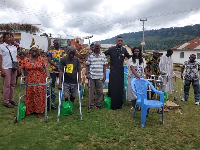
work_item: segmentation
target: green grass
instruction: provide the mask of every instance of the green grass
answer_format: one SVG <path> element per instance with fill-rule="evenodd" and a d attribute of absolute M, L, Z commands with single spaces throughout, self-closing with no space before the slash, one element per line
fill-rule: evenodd
<path fill-rule="evenodd" d="M 181 71 L 181 67 L 173 66 L 173 70 L 176 71 L 182 72 Z"/>
<path fill-rule="evenodd" d="M 200 122 L 200 106 L 194 106 L 193 90 L 191 90 L 188 102 L 176 102 L 181 105 L 182 114 L 175 114 L 173 110 L 166 112 L 164 117 L 165 125 L 161 124 L 161 115 L 156 113 L 156 109 L 151 109 L 150 113 L 146 121 L 146 125 L 143 129 L 140 124 L 140 113 L 138 110 L 134 119 L 132 118 L 133 110 L 130 110 L 130 102 L 127 101 L 123 108 L 117 111 L 105 109 L 99 110 L 95 109 L 88 113 L 87 111 L 88 99 L 87 92 L 82 102 L 83 120 L 80 121 L 78 106 L 78 102 L 76 99 L 74 110 L 74 114 L 69 116 L 63 116 L 60 118 L 60 122 L 57 122 L 57 110 L 48 111 L 49 120 L 48 124 L 44 122 L 44 114 L 42 118 L 38 118 L 35 114 L 27 116 L 16 124 L 13 123 L 16 112 L 15 113 L 16 108 L 10 109 L 0 106 L 0 149 L 5 150 L 22 149 L 39 150 L 48 149 L 46 150 L 61 149 L 67 149 L 71 150 L 75 149 L 114 149 L 112 150 L 120 149 L 124 150 L 129 149 L 147 149 L 151 150 L 164 149 L 169 150 L 180 149 L 185 150 L 200 149 L 199 140 L 200 142 L 200 130 L 199 126 Z M 15 91 L 15 99 L 18 100 L 19 86 L 17 84 Z M 181 80 L 178 80 L 178 96 L 180 91 Z M 173 101 L 173 95 L 168 98 Z M 0 84 L 3 84 L 1 79 Z M 0 100 L 2 101 L 2 94 Z"/>

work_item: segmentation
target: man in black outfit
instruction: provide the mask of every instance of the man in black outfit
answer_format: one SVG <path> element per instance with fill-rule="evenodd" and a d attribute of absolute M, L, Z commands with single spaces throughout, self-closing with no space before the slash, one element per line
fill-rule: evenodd
<path fill-rule="evenodd" d="M 117 45 L 108 49 L 109 50 L 105 51 L 105 55 L 110 55 L 110 68 L 109 83 L 108 92 L 108 96 L 111 97 L 111 109 L 115 110 L 121 108 L 123 104 L 123 95 L 124 77 L 124 66 L 123 68 L 124 59 L 125 57 L 130 58 L 130 56 L 126 49 L 122 46 L 123 42 L 123 38 L 119 36 L 116 39 L 116 43 Z"/>

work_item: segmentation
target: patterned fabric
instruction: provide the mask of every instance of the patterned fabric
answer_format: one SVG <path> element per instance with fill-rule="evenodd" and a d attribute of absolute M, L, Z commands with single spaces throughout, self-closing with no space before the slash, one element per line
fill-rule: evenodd
<path fill-rule="evenodd" d="M 193 81 L 198 80 L 199 79 L 199 75 L 198 70 L 200 70 L 200 63 L 198 61 L 194 61 L 192 64 L 189 60 L 187 61 L 185 61 L 183 65 L 183 67 L 185 70 L 185 76 L 184 76 L 186 80 Z"/>
<path fill-rule="evenodd" d="M 88 58 L 86 62 L 87 63 L 85 64 L 90 66 L 90 75 L 92 79 L 103 79 L 104 75 L 103 70 L 103 66 L 107 64 L 107 60 L 105 55 L 104 53 L 100 53 L 99 56 L 96 56 L 95 53 L 92 53 Z"/>
<path fill-rule="evenodd" d="M 23 68 L 21 67 L 24 66 L 24 58 L 23 60 L 19 58 L 18 61 L 19 65 L 19 69 Z"/>
<path fill-rule="evenodd" d="M 160 58 L 156 59 L 154 57 L 150 57 L 152 58 L 146 60 L 146 61 L 148 72 L 151 72 L 152 75 L 157 75 L 158 77 L 159 73 L 159 66 Z"/>
<path fill-rule="evenodd" d="M 35 112 L 38 113 L 42 113 L 44 112 L 45 104 L 45 86 L 41 86 L 40 85 L 36 86 L 27 86 L 26 91 L 26 109 L 27 107 L 26 113 L 27 115 Z M 23 66 L 22 64 L 22 68 L 25 68 L 27 71 L 27 79 L 26 83 L 43 84 L 46 82 L 46 74 L 44 68 L 44 66 L 47 66 L 47 64 L 43 57 L 39 56 L 38 59 L 38 61 L 34 62 L 29 62 L 29 58 L 25 58 L 24 62 L 25 62 Z"/>
<path fill-rule="evenodd" d="M 50 51 L 47 55 L 47 57 L 51 57 L 51 60 L 57 65 L 59 65 L 60 59 L 65 56 L 67 55 L 64 53 L 64 50 L 50 50 Z M 56 67 L 52 65 L 51 64 L 49 69 L 51 73 L 52 72 L 59 71 L 55 69 L 57 68 Z"/>
<path fill-rule="evenodd" d="M 130 68 L 132 66 L 134 66 L 136 73 L 141 77 L 143 77 L 144 73 L 143 75 L 144 71 L 145 66 L 146 68 L 146 63 L 144 59 L 143 58 L 143 63 L 139 64 L 139 59 L 136 59 L 136 61 L 134 64 L 132 58 L 130 58 L 128 62 L 127 69 L 128 67 L 128 76 L 131 77 L 135 77 Z"/>

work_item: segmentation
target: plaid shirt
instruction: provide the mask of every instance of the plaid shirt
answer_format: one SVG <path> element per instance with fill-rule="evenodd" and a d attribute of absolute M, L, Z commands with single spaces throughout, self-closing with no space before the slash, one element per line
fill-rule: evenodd
<path fill-rule="evenodd" d="M 90 70 L 89 72 L 92 79 L 103 79 L 104 76 L 103 71 L 103 66 L 107 64 L 107 60 L 105 55 L 104 53 L 100 53 L 99 56 L 96 56 L 95 53 L 92 53 L 88 58 L 86 62 L 87 63 L 85 64 L 90 66 Z"/>

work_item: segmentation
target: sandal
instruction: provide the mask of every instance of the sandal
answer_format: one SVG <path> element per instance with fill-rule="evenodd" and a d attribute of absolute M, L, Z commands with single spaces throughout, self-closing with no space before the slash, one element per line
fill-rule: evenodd
<path fill-rule="evenodd" d="M 131 111 L 133 109 L 135 108 L 132 106 L 130 106 Z"/>
<path fill-rule="evenodd" d="M 14 106 L 10 103 L 6 103 L 8 104 L 3 103 L 3 107 L 4 106 L 8 108 L 13 108 Z"/>
<path fill-rule="evenodd" d="M 10 103 L 15 106 L 19 106 L 18 105 L 15 101 L 11 101 Z"/>

